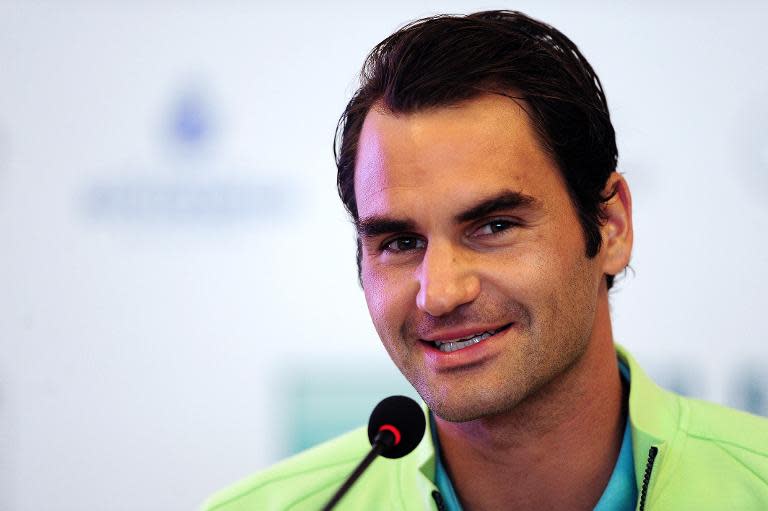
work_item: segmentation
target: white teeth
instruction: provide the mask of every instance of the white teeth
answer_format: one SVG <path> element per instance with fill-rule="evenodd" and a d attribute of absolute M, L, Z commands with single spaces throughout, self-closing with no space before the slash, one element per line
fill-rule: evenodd
<path fill-rule="evenodd" d="M 452 352 L 478 343 L 492 336 L 497 331 L 492 331 L 476 335 L 464 340 L 449 342 L 434 341 L 439 350 L 443 352 Z"/>

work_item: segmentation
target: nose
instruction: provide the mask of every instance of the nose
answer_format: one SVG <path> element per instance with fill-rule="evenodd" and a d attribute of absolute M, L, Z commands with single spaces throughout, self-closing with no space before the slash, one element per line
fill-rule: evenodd
<path fill-rule="evenodd" d="M 460 249 L 453 247 L 448 243 L 436 243 L 428 243 L 419 271 L 419 290 L 416 300 L 418 308 L 434 317 L 442 316 L 452 311 L 461 305 L 471 302 L 476 299 L 480 291 L 480 280 L 473 270 L 470 257 L 462 254 Z"/>

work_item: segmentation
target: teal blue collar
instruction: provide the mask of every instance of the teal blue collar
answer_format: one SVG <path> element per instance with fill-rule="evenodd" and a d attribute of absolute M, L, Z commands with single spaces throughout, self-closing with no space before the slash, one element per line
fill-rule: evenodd
<path fill-rule="evenodd" d="M 431 411 L 429 414 L 430 425 L 430 429 L 432 433 L 432 438 L 435 450 L 435 463 L 436 467 L 435 476 L 435 484 L 443 499 L 445 511 L 463 511 L 457 496 L 453 485 L 441 460 L 441 452 L 436 426 Z"/>
<path fill-rule="evenodd" d="M 620 452 L 610 479 L 600 499 L 593 511 L 634 511 L 637 501 L 637 490 L 635 479 L 634 458 L 632 448 L 632 438 L 630 422 L 627 416 Z M 619 361 L 619 369 L 624 380 L 629 384 L 630 380 L 630 372 L 623 362 Z"/>

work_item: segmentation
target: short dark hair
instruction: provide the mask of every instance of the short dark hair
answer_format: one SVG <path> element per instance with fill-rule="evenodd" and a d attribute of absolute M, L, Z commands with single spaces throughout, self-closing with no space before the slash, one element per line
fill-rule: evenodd
<path fill-rule="evenodd" d="M 410 113 L 433 107 L 447 106 L 490 92 L 522 100 L 542 145 L 562 173 L 585 236 L 587 257 L 595 257 L 601 246 L 600 224 L 605 221 L 603 206 L 614 194 L 602 194 L 607 180 L 616 167 L 618 155 L 614 132 L 601 82 L 591 66 L 573 42 L 555 28 L 518 12 L 501 10 L 480 12 L 463 16 L 443 15 L 420 19 L 405 26 L 379 43 L 366 58 L 360 77 L 360 84 L 339 120 L 334 145 L 337 169 L 337 185 L 340 198 L 354 221 L 359 220 L 354 187 L 354 171 L 360 134 L 366 115 L 374 104 L 379 103 L 393 113 Z M 357 247 L 358 275 L 361 269 L 361 246 L 358 238 Z M 613 275 L 606 275 L 608 289 L 613 285 Z"/>

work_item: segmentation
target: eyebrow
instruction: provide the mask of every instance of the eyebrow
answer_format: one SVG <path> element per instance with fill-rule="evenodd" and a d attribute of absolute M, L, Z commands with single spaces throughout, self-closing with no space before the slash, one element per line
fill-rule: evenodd
<path fill-rule="evenodd" d="M 385 234 L 409 231 L 415 230 L 415 223 L 409 220 L 399 220 L 382 217 L 374 216 L 355 222 L 359 238 L 373 238 Z"/>
<path fill-rule="evenodd" d="M 524 208 L 536 208 L 541 203 L 533 197 L 517 191 L 506 190 L 498 194 L 483 200 L 470 208 L 457 214 L 453 219 L 457 224 L 466 223 L 502 211 L 506 211 Z M 372 216 L 355 222 L 358 235 L 362 238 L 373 238 L 381 235 L 415 230 L 417 224 L 409 219 L 399 219 L 380 216 Z"/>
<path fill-rule="evenodd" d="M 539 206 L 539 201 L 532 196 L 516 191 L 506 190 L 497 195 L 482 201 L 476 205 L 456 215 L 455 218 L 456 223 L 466 223 L 502 211 L 512 210 L 526 208 L 535 208 Z"/>

